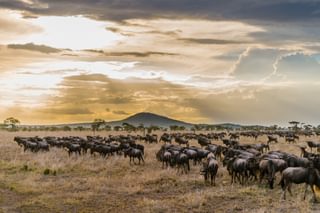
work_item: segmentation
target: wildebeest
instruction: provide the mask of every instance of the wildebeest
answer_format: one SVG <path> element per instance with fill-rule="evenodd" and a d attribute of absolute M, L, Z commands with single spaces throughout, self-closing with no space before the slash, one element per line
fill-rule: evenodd
<path fill-rule="evenodd" d="M 286 197 L 286 191 L 287 189 L 292 196 L 291 187 L 292 183 L 298 184 L 305 183 L 304 199 L 305 199 L 308 186 L 310 186 L 311 190 L 312 190 L 313 196 L 314 201 L 316 201 L 316 196 L 313 187 L 314 185 L 318 187 L 320 187 L 320 177 L 319 172 L 318 170 L 314 168 L 294 167 L 289 167 L 283 171 L 280 183 L 283 191 L 282 197 L 285 201 Z"/>
<path fill-rule="evenodd" d="M 72 153 L 73 153 L 81 155 L 81 148 L 80 144 L 67 143 L 64 145 L 68 150 L 69 157 Z"/>
<path fill-rule="evenodd" d="M 246 179 L 249 177 L 249 173 L 248 175 L 249 170 L 248 169 L 253 161 L 253 159 L 249 158 L 246 159 L 235 157 L 230 159 L 227 162 L 227 168 L 231 177 L 231 184 L 235 182 L 238 180 L 240 184 L 244 184 Z"/>
<path fill-rule="evenodd" d="M 268 144 L 270 144 L 272 142 L 278 143 L 278 139 L 275 137 L 271 135 L 266 136 L 268 137 L 267 145 Z"/>
<path fill-rule="evenodd" d="M 164 133 L 160 138 L 159 142 L 164 141 L 162 142 L 169 143 L 171 144 L 172 137 L 170 137 L 172 136 L 167 133 Z"/>
<path fill-rule="evenodd" d="M 215 179 L 218 169 L 218 161 L 212 156 L 211 156 L 204 162 L 203 163 L 201 171 L 201 173 L 204 177 L 204 180 L 207 181 L 210 176 L 210 183 L 215 186 Z"/>
<path fill-rule="evenodd" d="M 278 171 L 281 172 L 288 167 L 286 161 L 282 159 L 262 159 L 259 164 L 260 174 L 260 184 L 266 173 L 267 175 L 267 177 L 270 190 L 271 189 L 273 189 L 274 179 L 275 181 L 275 175 Z"/>
<path fill-rule="evenodd" d="M 201 147 L 206 146 L 210 144 L 211 144 L 211 142 L 208 138 L 201 136 L 198 138 L 198 142 Z"/>
<path fill-rule="evenodd" d="M 130 164 L 132 160 L 134 163 L 134 159 L 137 158 L 139 161 L 139 165 L 141 160 L 144 164 L 144 160 L 142 151 L 140 149 L 132 148 L 134 147 L 130 147 L 126 150 L 124 150 L 124 157 L 125 157 L 129 156 L 130 160 Z"/>
<path fill-rule="evenodd" d="M 188 140 L 187 140 L 180 136 L 175 136 L 175 142 L 179 144 L 179 145 L 183 144 L 188 145 L 189 144 Z"/>
<path fill-rule="evenodd" d="M 312 141 L 306 141 L 307 144 L 311 150 L 312 153 L 312 148 L 320 148 L 320 143 L 319 143 Z"/>
<path fill-rule="evenodd" d="M 184 153 L 181 153 L 181 152 L 176 155 L 175 155 L 174 159 L 174 163 L 177 165 L 178 171 L 178 173 L 181 168 L 182 168 L 185 173 L 188 173 L 186 172 L 190 171 L 190 167 L 189 160 L 188 156 Z"/>
<path fill-rule="evenodd" d="M 295 143 L 296 141 L 295 142 L 295 137 L 287 136 L 286 135 L 285 140 L 286 142 L 291 143 Z"/>

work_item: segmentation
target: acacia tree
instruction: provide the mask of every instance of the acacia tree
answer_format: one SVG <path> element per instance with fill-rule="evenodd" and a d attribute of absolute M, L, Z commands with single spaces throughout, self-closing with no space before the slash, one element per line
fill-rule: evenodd
<path fill-rule="evenodd" d="M 298 125 L 301 123 L 297 121 L 290 121 L 289 124 L 293 126 L 291 127 L 296 133 L 298 130 Z"/>
<path fill-rule="evenodd" d="M 8 127 L 9 127 L 10 130 L 15 130 L 17 129 L 17 125 L 21 124 L 19 123 L 21 122 L 17 119 L 13 117 L 8 117 L 10 118 L 6 118 L 4 121 L 4 124 Z"/>
<path fill-rule="evenodd" d="M 100 127 L 105 124 L 105 120 L 101 119 L 94 119 L 93 124 L 92 122 L 91 126 L 94 134 L 97 130 L 99 130 Z"/>
<path fill-rule="evenodd" d="M 124 130 L 129 132 L 137 130 L 136 129 L 136 127 L 135 126 L 128 123 L 123 123 L 122 126 Z"/>
<path fill-rule="evenodd" d="M 138 125 L 137 128 L 138 131 L 142 131 L 143 132 L 143 136 L 145 136 L 145 129 L 146 131 L 144 124 L 143 125 L 142 123 Z"/>

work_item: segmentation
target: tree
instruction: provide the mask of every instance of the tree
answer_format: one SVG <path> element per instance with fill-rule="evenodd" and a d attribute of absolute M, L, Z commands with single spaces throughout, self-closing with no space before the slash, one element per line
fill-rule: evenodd
<path fill-rule="evenodd" d="M 72 130 L 71 127 L 66 125 L 67 126 L 63 126 L 62 130 L 65 131 L 71 131 Z"/>
<path fill-rule="evenodd" d="M 272 125 L 268 128 L 270 129 L 268 130 L 275 131 L 278 129 L 278 125 Z"/>
<path fill-rule="evenodd" d="M 105 124 L 105 120 L 101 119 L 94 119 L 93 123 L 91 125 L 93 131 L 95 134 L 95 131 L 98 131 L 101 126 Z"/>
<path fill-rule="evenodd" d="M 203 125 L 197 124 L 196 123 L 193 127 L 193 131 L 195 132 L 196 131 L 201 131 L 203 129 Z"/>
<path fill-rule="evenodd" d="M 104 128 L 104 130 L 109 131 L 113 130 L 111 129 L 113 128 L 109 125 L 105 125 Z"/>
<path fill-rule="evenodd" d="M 17 119 L 13 117 L 10 117 L 6 119 L 5 118 L 4 123 L 6 126 L 7 127 L 11 130 L 15 130 L 17 129 L 17 125 L 20 124 L 20 121 Z"/>
<path fill-rule="evenodd" d="M 129 132 L 137 130 L 136 129 L 136 127 L 128 123 L 123 123 L 122 126 L 124 130 Z"/>
<path fill-rule="evenodd" d="M 115 126 L 113 127 L 114 131 L 121 131 L 123 129 L 122 126 Z"/>
<path fill-rule="evenodd" d="M 137 128 L 138 131 L 142 131 L 143 132 L 143 136 L 145 136 L 145 130 L 146 130 L 144 126 L 145 125 L 141 123 L 141 124 L 138 125 Z"/>
<path fill-rule="evenodd" d="M 295 132 L 298 131 L 299 127 L 298 129 L 298 125 L 301 123 L 297 121 L 290 121 L 289 124 L 292 125 L 292 128 Z"/>
<path fill-rule="evenodd" d="M 182 131 L 186 130 L 186 127 L 184 126 L 180 126 L 179 125 L 178 130 Z"/>
<path fill-rule="evenodd" d="M 78 126 L 74 128 L 76 129 L 74 130 L 80 131 L 84 131 L 86 129 L 82 126 Z"/>
<path fill-rule="evenodd" d="M 170 131 L 177 131 L 179 128 L 180 127 L 176 125 L 172 125 L 168 128 L 170 128 Z"/>

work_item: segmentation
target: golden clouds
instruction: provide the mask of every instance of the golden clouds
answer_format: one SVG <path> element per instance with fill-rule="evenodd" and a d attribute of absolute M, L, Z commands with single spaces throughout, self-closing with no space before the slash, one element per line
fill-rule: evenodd
<path fill-rule="evenodd" d="M 196 121 L 200 118 L 195 109 L 187 106 L 183 106 L 183 100 L 187 97 L 193 97 L 193 91 L 189 88 L 172 84 L 160 79 L 149 80 L 137 79 L 129 79 L 121 80 L 111 79 L 104 75 L 100 74 L 93 74 L 89 75 L 81 75 L 66 77 L 59 86 L 57 93 L 53 96 L 49 96 L 43 100 L 44 105 L 29 112 L 43 121 L 43 123 L 59 123 L 67 121 L 79 122 L 84 121 L 89 121 L 96 117 L 102 117 L 108 120 L 113 120 L 122 118 L 127 115 L 142 111 L 151 111 L 160 113 L 180 119 L 184 119 L 188 121 Z"/>

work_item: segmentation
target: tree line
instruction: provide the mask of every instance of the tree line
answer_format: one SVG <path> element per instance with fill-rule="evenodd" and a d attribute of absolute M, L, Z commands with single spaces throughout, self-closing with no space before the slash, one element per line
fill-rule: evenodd
<path fill-rule="evenodd" d="M 0 130 L 15 131 L 92 131 L 95 133 L 101 131 L 117 131 L 136 132 L 138 131 L 146 133 L 150 133 L 157 130 L 166 131 L 184 131 L 188 130 L 196 132 L 197 131 L 230 131 L 234 130 L 251 131 L 269 131 L 290 130 L 295 132 L 302 131 L 320 131 L 320 125 L 316 126 L 297 121 L 290 121 L 288 122 L 290 126 L 285 128 L 277 125 L 265 126 L 251 125 L 253 126 L 241 126 L 237 127 L 225 125 L 216 125 L 200 124 L 196 124 L 188 128 L 186 126 L 172 125 L 168 127 L 162 127 L 154 125 L 149 126 L 145 126 L 142 124 L 137 125 L 133 125 L 128 123 L 122 123 L 122 125 L 110 126 L 104 119 L 98 118 L 94 119 L 93 122 L 87 125 L 71 126 L 73 125 L 58 125 L 60 126 L 52 125 L 53 126 L 47 125 L 22 125 L 19 119 L 12 117 L 7 117 L 0 126 Z"/>

